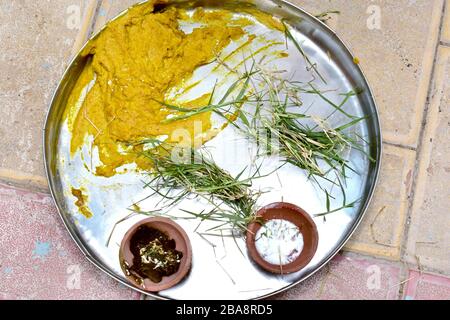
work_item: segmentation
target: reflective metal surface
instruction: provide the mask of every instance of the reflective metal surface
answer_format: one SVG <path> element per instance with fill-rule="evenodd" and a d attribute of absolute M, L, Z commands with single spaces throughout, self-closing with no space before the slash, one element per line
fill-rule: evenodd
<path fill-rule="evenodd" d="M 296 285 L 320 269 L 340 250 L 360 223 L 372 196 L 377 180 L 381 159 L 381 134 L 377 110 L 371 91 L 359 66 L 355 64 L 352 55 L 338 37 L 325 25 L 299 8 L 283 1 L 255 0 L 254 4 L 260 9 L 282 19 L 295 29 L 294 35 L 302 45 L 309 57 L 316 62 L 325 78 L 329 80 L 325 88 L 333 89 L 328 96 L 331 100 L 340 101 L 339 94 L 357 88 L 363 89 L 361 94 L 350 99 L 346 105 L 347 112 L 357 116 L 367 116 L 367 120 L 360 123 L 355 130 L 371 144 L 364 148 L 377 162 L 371 162 L 359 152 L 353 152 L 348 156 L 357 172 L 350 175 L 346 187 L 347 197 L 351 200 L 360 200 L 356 206 L 329 215 L 325 221 L 321 218 L 315 218 L 319 233 L 319 245 L 315 256 L 306 268 L 294 274 L 276 276 L 260 270 L 247 258 L 244 239 L 238 239 L 238 246 L 232 238 L 210 238 L 206 241 L 194 231 L 198 223 L 184 220 L 176 221 L 186 229 L 192 243 L 193 253 L 193 266 L 189 275 L 180 285 L 153 296 L 163 299 L 257 299 L 267 297 Z M 107 179 L 92 175 L 83 164 L 83 158 L 90 157 L 86 149 L 72 158 L 70 154 L 70 134 L 63 120 L 63 115 L 69 94 L 86 62 L 84 58 L 77 56 L 68 68 L 54 96 L 48 115 L 44 133 L 44 154 L 50 189 L 61 216 L 71 236 L 89 260 L 113 278 L 135 289 L 139 290 L 128 283 L 121 270 L 118 258 L 120 241 L 130 226 L 147 216 L 138 216 L 125 220 L 115 228 L 108 246 L 108 239 L 116 222 L 128 215 L 130 205 L 148 195 L 149 191 L 142 188 L 142 175 L 132 172 Z M 325 195 L 299 170 L 290 166 L 284 166 L 277 175 L 259 180 L 254 187 L 263 189 L 270 187 L 272 191 L 259 198 L 260 205 L 282 200 L 296 204 L 312 214 L 325 211 Z M 228 127 L 224 132 L 208 143 L 217 163 L 232 173 L 240 172 L 244 166 L 253 160 L 239 139 L 239 133 Z M 94 213 L 93 219 L 84 219 L 78 212 L 69 188 L 80 186 L 87 190 L 90 210 Z M 290 48 L 290 58 L 277 63 L 277 67 L 292 72 L 305 69 L 305 62 Z M 325 116 L 330 113 L 330 108 L 311 97 L 304 97 L 304 105 L 315 105 L 310 113 Z M 188 6 L 220 7 L 217 1 L 190 1 Z M 257 32 L 284 42 L 280 35 L 272 34 L 262 26 Z M 333 125 L 342 124 L 343 118 L 337 115 L 329 120 Z M 150 200 L 141 204 L 145 209 L 151 209 L 154 203 Z M 338 196 L 331 205 L 338 208 L 341 200 Z M 240 156 L 231 161 L 229 156 L 232 152 Z M 239 9 L 239 2 L 231 1 L 235 7 Z M 205 79 L 205 86 L 213 81 Z M 199 204 L 185 203 L 194 207 Z M 234 148 L 231 152 L 226 146 Z"/>

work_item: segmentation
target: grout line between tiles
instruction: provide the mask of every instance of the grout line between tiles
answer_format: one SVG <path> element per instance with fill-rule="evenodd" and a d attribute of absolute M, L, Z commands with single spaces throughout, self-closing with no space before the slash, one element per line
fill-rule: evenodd
<path fill-rule="evenodd" d="M 420 158 L 423 147 L 423 141 L 429 114 L 429 110 L 434 86 L 439 47 L 442 41 L 437 41 L 435 48 L 433 64 L 430 80 L 428 87 L 427 99 L 424 107 L 422 120 L 416 151 L 415 163 L 410 195 L 408 199 L 408 205 L 405 229 L 404 230 L 400 250 L 400 258 L 403 262 L 407 249 L 407 243 L 409 235 L 411 218 L 415 193 L 417 187 L 418 175 L 418 170 Z M 441 15 L 438 32 L 438 39 L 441 38 L 444 22 L 446 6 L 446 1 L 444 1 L 442 6 Z M 400 290 L 401 295 L 402 295 L 406 284 L 402 284 Z"/>
<path fill-rule="evenodd" d="M 17 171 L 1 168 L 0 169 L 0 185 L 2 184 L 16 188 L 20 189 L 24 189 L 29 192 L 44 193 L 49 194 L 49 190 L 47 180 L 44 176 L 37 176 Z"/>
<path fill-rule="evenodd" d="M 103 0 L 96 0 L 97 3 L 96 6 L 93 16 L 92 21 L 88 30 L 87 37 L 88 38 L 90 38 L 93 34 L 99 16 L 100 10 L 103 4 Z"/>
<path fill-rule="evenodd" d="M 50 192 L 47 187 L 47 189 L 43 188 L 39 188 L 39 186 L 33 188 L 28 186 L 28 187 L 23 184 L 13 182 L 4 180 L 5 179 L 0 178 L 0 188 L 7 189 L 13 189 L 22 192 L 37 194 L 41 195 L 50 196 Z"/>
<path fill-rule="evenodd" d="M 70 57 L 73 58 L 78 52 L 82 48 L 89 36 L 89 33 L 92 28 L 92 24 L 95 19 L 99 0 L 88 0 L 86 9 L 84 10 L 82 23 L 79 30 L 74 42 L 71 52 Z"/>
<path fill-rule="evenodd" d="M 418 150 L 417 149 L 416 147 L 409 146 L 396 143 L 394 143 L 387 141 L 383 141 L 383 144 L 396 147 L 409 150 L 414 151 Z"/>

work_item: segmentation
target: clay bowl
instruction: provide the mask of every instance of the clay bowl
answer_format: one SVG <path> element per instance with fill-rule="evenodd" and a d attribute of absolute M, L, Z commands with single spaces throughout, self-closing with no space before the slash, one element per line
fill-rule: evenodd
<path fill-rule="evenodd" d="M 278 274 L 287 274 L 297 272 L 306 266 L 312 259 L 317 249 L 318 243 L 318 235 L 317 228 L 313 220 L 304 210 L 297 206 L 289 203 L 280 202 L 278 203 L 273 203 L 262 208 L 257 213 L 257 217 L 261 219 L 265 222 L 275 219 L 287 220 L 297 226 L 302 234 L 304 243 L 303 249 L 298 258 L 290 263 L 282 266 L 272 264 L 263 259 L 256 249 L 255 238 L 258 231 L 262 226 L 260 222 L 254 222 L 249 225 L 246 237 L 246 243 L 249 255 L 256 264 L 267 271 Z"/>
<path fill-rule="evenodd" d="M 188 273 L 190 271 L 192 258 L 192 251 L 189 238 L 184 230 L 176 223 L 170 219 L 159 217 L 155 217 L 151 218 L 145 219 L 134 225 L 125 235 L 122 241 L 120 249 L 120 262 L 123 272 L 134 285 L 148 292 L 157 292 L 171 288 L 180 282 Z M 142 279 L 126 273 L 125 261 L 130 268 L 133 264 L 133 260 L 134 256 L 130 250 L 130 240 L 139 227 L 144 225 L 158 230 L 166 234 L 169 238 L 174 240 L 176 244 L 176 250 L 182 252 L 183 256 L 178 271 L 172 275 L 167 277 L 163 277 L 162 281 L 158 283 L 153 282 L 147 278 L 142 280 Z"/>

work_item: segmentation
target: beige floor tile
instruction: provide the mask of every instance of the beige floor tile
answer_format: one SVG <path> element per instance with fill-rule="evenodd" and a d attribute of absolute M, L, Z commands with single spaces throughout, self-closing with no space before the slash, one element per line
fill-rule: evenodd
<path fill-rule="evenodd" d="M 81 45 L 83 39 L 81 35 L 87 28 L 83 20 L 88 8 L 92 8 L 90 0 L 78 0 L 40 1 L 25 0 L 21 1 L 0 1 L 0 52 L 0 97 L 2 104 L 0 111 L 0 147 L 2 151 L 0 158 L 0 179 L 19 181 L 23 183 L 32 183 L 45 186 L 42 152 L 42 130 L 45 116 L 51 97 L 76 45 Z"/>
<path fill-rule="evenodd" d="M 450 1 L 447 0 L 445 12 L 443 25 L 442 36 L 441 40 L 447 44 L 450 44 Z"/>
<path fill-rule="evenodd" d="M 411 146 L 416 146 L 420 130 L 424 106 L 426 101 L 435 49 L 438 39 L 439 26 L 443 5 L 443 0 L 420 0 L 416 1 L 398 0 L 375 1 L 371 0 L 350 1 L 346 0 L 292 0 L 312 13 L 316 14 L 329 10 L 338 10 L 342 13 L 333 16 L 329 23 L 349 46 L 355 55 L 361 61 L 361 65 L 373 89 L 380 111 L 384 137 L 389 142 Z M 380 20 L 379 29 L 375 19 L 379 13 Z"/>
<path fill-rule="evenodd" d="M 417 259 L 423 267 L 428 268 L 450 275 L 450 191 L 449 187 L 450 175 L 450 148 L 449 144 L 450 138 L 450 48 L 441 47 L 437 64 L 431 104 L 429 111 L 420 157 L 418 177 L 411 219 L 410 231 L 408 235 L 407 252 L 406 257 L 409 263 L 417 263 Z"/>
<path fill-rule="evenodd" d="M 384 148 L 380 179 L 373 200 L 363 221 L 348 243 L 346 249 L 371 255 L 384 257 L 394 260 L 400 260 L 400 255 L 401 243 L 403 236 L 407 214 L 408 204 L 408 198 L 410 194 L 412 178 L 414 170 L 415 152 L 411 150 L 385 145 Z"/>

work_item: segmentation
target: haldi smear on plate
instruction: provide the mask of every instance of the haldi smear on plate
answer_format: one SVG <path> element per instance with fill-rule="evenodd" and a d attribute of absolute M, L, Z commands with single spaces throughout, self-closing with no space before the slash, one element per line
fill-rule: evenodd
<path fill-rule="evenodd" d="M 82 149 L 88 135 L 93 137 L 93 147 L 97 148 L 101 164 L 95 168 L 95 174 L 99 176 L 110 177 L 116 174 L 116 169 L 126 164 L 135 163 L 140 169 L 149 169 L 150 162 L 138 155 L 144 146 L 129 144 L 151 137 L 167 136 L 167 142 L 175 142 L 172 133 L 178 129 L 185 129 L 191 136 L 194 142 L 194 122 L 202 123 L 201 133 L 211 131 L 211 112 L 202 113 L 184 120 L 172 122 L 163 122 L 175 112 L 163 107 L 161 102 L 166 101 L 167 96 L 173 88 L 182 87 L 184 82 L 191 77 L 196 69 L 215 60 L 218 54 L 233 41 L 241 39 L 245 34 L 244 27 L 254 22 L 247 18 L 232 19 L 234 12 L 223 9 L 208 11 L 198 8 L 194 15 L 189 15 L 185 9 L 169 6 L 155 12 L 155 5 L 168 2 L 154 0 L 131 8 L 126 14 L 111 22 L 81 53 L 90 58 L 70 96 L 66 110 L 66 116 L 72 136 L 71 143 L 71 155 Z M 281 28 L 282 24 L 268 15 L 255 10 L 252 14 L 257 14 L 254 18 L 272 28 Z M 183 107 L 197 108 L 208 103 L 211 94 L 206 94 L 198 98 L 183 103 Z M 183 32 L 180 27 L 180 20 L 199 23 L 190 33 Z M 201 134 L 202 139 L 209 135 Z"/>

